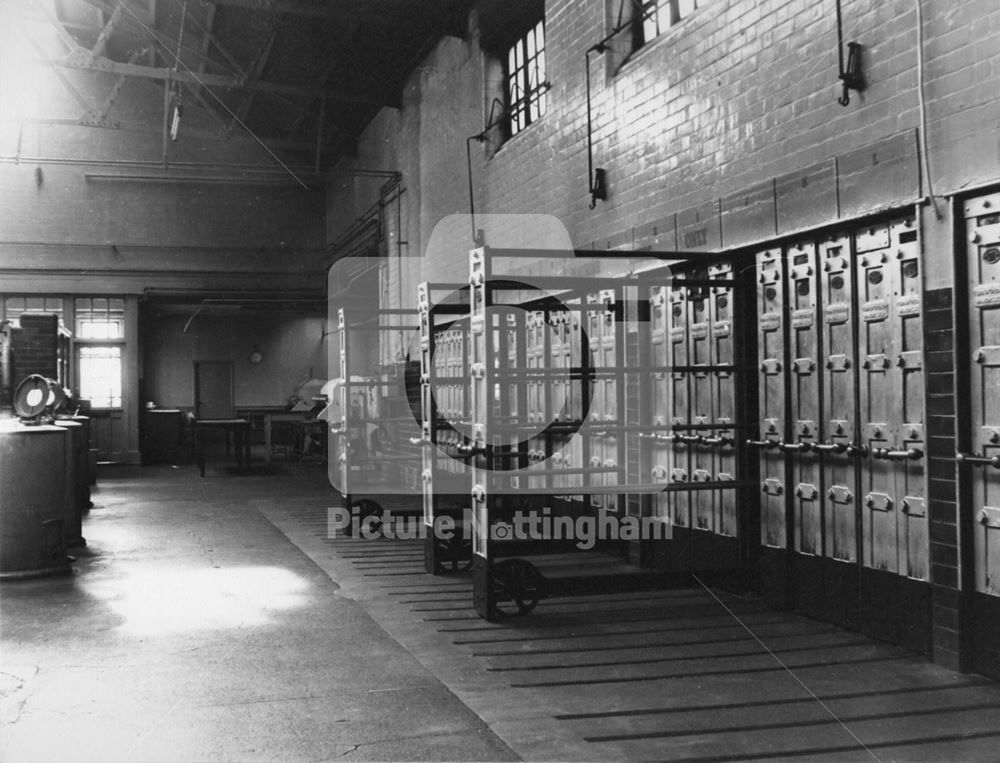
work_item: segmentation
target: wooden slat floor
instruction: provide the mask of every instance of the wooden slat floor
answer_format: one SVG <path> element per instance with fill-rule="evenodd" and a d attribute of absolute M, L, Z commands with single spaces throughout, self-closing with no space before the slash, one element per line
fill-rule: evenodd
<path fill-rule="evenodd" d="M 303 497 L 280 506 L 257 504 L 261 511 L 340 585 L 342 594 L 357 599 L 385 630 L 405 646 L 525 760 L 748 760 L 788 758 L 818 760 L 995 760 L 1000 746 L 1000 686 L 982 677 L 952 673 L 894 646 L 793 614 L 770 610 L 757 599 L 701 588 L 544 599 L 531 615 L 490 624 L 472 610 L 470 573 L 434 576 L 424 573 L 422 544 L 418 539 L 366 541 L 327 537 L 327 508 Z"/>

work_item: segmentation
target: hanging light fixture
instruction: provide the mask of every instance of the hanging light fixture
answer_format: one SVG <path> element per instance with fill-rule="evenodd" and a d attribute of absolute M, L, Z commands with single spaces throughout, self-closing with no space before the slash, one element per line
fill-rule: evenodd
<path fill-rule="evenodd" d="M 169 136 L 171 141 L 176 141 L 178 137 L 180 124 L 183 113 L 183 105 L 181 101 L 181 88 L 180 83 L 174 83 L 171 90 L 169 117 Z M 177 72 L 182 50 L 182 44 L 186 19 L 187 0 L 185 0 L 182 9 L 180 26 L 173 70 Z"/>
<path fill-rule="evenodd" d="M 169 136 L 171 141 L 176 141 L 178 137 L 180 124 L 183 113 L 183 106 L 181 99 L 179 88 L 175 88 L 171 96 L 170 116 L 169 127 Z"/>

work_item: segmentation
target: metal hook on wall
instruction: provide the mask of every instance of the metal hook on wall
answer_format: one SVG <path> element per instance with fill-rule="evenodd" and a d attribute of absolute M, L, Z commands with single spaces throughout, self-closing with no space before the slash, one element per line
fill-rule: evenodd
<path fill-rule="evenodd" d="M 847 43 L 848 53 L 845 67 L 841 0 L 836 0 L 836 10 L 838 37 L 839 78 L 843 85 L 843 95 L 837 100 L 841 105 L 846 107 L 850 102 L 850 90 L 863 91 L 866 85 L 862 71 L 862 46 L 856 42 Z"/>

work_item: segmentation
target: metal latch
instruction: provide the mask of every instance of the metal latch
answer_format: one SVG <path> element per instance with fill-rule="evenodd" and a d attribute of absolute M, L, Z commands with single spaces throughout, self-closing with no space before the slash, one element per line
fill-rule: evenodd
<path fill-rule="evenodd" d="M 1000 346 L 984 346 L 976 350 L 973 355 L 974 361 L 978 364 L 985 367 L 993 367 L 1000 366 Z"/>
<path fill-rule="evenodd" d="M 825 366 L 834 373 L 845 372 L 850 368 L 851 364 L 850 358 L 844 354 L 830 355 Z"/>
<path fill-rule="evenodd" d="M 891 511 L 893 507 L 893 501 L 889 495 L 882 493 L 872 492 L 867 495 L 865 501 L 866 507 L 872 510 L 881 511 Z"/>
<path fill-rule="evenodd" d="M 793 370 L 798 375 L 809 375 L 816 369 L 816 362 L 811 358 L 798 358 L 793 361 Z"/>
<path fill-rule="evenodd" d="M 812 501 L 816 500 L 819 494 L 818 488 L 816 486 L 809 483 L 799 483 L 795 489 L 795 495 L 803 501 Z"/>
<path fill-rule="evenodd" d="M 863 363 L 863 369 L 873 371 L 886 370 L 889 366 L 889 360 L 886 354 L 878 354 L 866 355 L 866 359 Z"/>
<path fill-rule="evenodd" d="M 982 508 L 977 515 L 977 521 L 984 526 L 992 528 L 1000 529 L 1000 508 L 991 507 L 987 506 Z"/>
<path fill-rule="evenodd" d="M 828 492 L 828 497 L 833 504 L 848 505 L 853 503 L 854 497 L 852 492 L 846 486 L 832 486 Z"/>
<path fill-rule="evenodd" d="M 763 481 L 762 486 L 762 492 L 767 495 L 772 496 L 780 496 L 784 494 L 783 486 L 779 480 L 772 478 L 770 478 Z"/>

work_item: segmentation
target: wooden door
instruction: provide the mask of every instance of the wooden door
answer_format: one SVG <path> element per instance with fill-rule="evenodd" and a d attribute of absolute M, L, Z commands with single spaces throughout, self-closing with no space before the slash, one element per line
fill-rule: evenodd
<path fill-rule="evenodd" d="M 195 361 L 195 416 L 201 419 L 230 418 L 234 415 L 233 361 Z"/>

